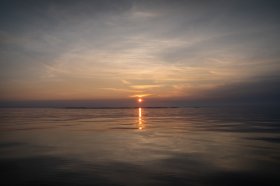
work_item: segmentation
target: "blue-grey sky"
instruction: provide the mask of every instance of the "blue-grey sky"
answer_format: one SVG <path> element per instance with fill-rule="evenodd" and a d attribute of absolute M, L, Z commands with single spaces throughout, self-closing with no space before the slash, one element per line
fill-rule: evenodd
<path fill-rule="evenodd" d="M 264 0 L 217 1 L 151 0 L 126 0 L 58 1 L 38 0 L 14 1 L 1 1 L 0 8 L 0 75 L 0 101 L 69 100 L 128 100 L 137 97 L 143 97 L 151 100 L 155 99 L 168 101 L 173 100 L 190 102 L 217 101 L 223 102 L 235 100 L 253 102 L 265 100 L 279 103 L 280 63 L 280 26 L 279 22 L 280 12 L 280 3 L 276 1 Z"/>

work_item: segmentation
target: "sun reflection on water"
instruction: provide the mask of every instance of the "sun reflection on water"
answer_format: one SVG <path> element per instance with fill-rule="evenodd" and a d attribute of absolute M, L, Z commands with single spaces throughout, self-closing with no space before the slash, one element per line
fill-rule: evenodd
<path fill-rule="evenodd" d="M 144 126 L 142 118 L 142 109 L 140 106 L 138 109 L 138 128 L 139 130 L 143 130 L 144 128 Z"/>

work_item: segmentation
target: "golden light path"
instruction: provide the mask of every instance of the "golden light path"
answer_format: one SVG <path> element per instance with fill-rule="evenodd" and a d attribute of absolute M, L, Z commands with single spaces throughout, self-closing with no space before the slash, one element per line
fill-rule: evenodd
<path fill-rule="evenodd" d="M 141 130 L 145 127 L 144 126 L 142 118 L 142 109 L 139 105 L 138 112 L 138 129 Z M 143 101 L 140 97 L 138 100 L 139 104 L 140 103 Z"/>
<path fill-rule="evenodd" d="M 141 130 L 144 128 L 143 122 L 142 119 L 142 109 L 143 108 L 139 107 L 138 112 L 138 129 Z"/>

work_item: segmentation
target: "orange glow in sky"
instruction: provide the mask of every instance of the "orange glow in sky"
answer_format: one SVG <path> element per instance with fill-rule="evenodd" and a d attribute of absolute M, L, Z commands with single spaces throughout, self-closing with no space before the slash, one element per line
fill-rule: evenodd
<path fill-rule="evenodd" d="M 120 1 L 109 1 L 96 0 L 92 1 L 75 1 L 75 3 L 65 3 L 57 1 L 44 1 L 44 6 L 38 2 L 29 1 L 25 2 L 26 6 L 21 6 L 20 1 L 1 3 L 0 11 L 5 19 L 0 27 L 0 107 L 4 103 L 8 105 L 13 104 L 40 106 L 59 103 L 62 107 L 66 104 L 77 106 L 101 107 L 124 106 L 161 106 L 179 105 L 207 102 L 230 102 L 237 99 L 243 104 L 243 99 L 247 101 L 270 102 L 275 98 L 270 95 L 278 95 L 280 91 L 277 86 L 280 79 L 279 75 L 280 67 L 280 48 L 277 42 L 280 38 L 279 31 L 280 26 L 279 22 L 280 12 L 277 7 L 270 1 L 245 2 L 251 7 L 249 12 L 244 8 L 236 11 L 236 7 L 244 7 L 245 1 L 237 0 L 232 3 L 225 3 L 202 1 Z M 204 12 L 217 12 L 217 14 L 208 16 Z M 40 20 L 36 15 L 33 10 L 40 11 Z M 18 20 L 16 16 L 24 16 Z M 203 24 L 212 22 L 216 24 Z"/>

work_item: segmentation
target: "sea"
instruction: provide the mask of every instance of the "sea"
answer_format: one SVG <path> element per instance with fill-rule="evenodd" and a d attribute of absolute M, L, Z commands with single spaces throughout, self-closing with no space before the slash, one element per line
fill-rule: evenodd
<path fill-rule="evenodd" d="M 280 109 L 263 107 L 190 107 L 186 108 L 0 108 L 0 185 L 100 185 L 129 186 L 161 185 L 165 186 L 178 185 L 201 186 L 207 185 L 220 186 L 267 186 L 280 186 Z"/>

